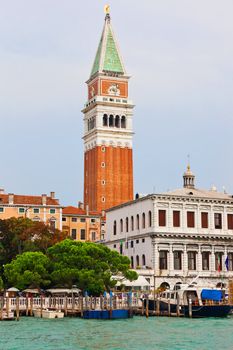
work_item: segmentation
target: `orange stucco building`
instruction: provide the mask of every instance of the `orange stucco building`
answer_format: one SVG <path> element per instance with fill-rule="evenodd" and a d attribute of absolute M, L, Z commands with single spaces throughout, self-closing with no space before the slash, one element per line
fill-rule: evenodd
<path fill-rule="evenodd" d="M 70 206 L 63 208 L 63 214 L 62 221 L 63 231 L 68 233 L 72 239 L 77 240 L 94 242 L 99 241 L 104 238 L 105 228 L 105 220 L 100 213 L 93 211 L 89 211 L 87 206 L 85 210 L 81 204 L 80 207 L 76 207 Z"/>
<path fill-rule="evenodd" d="M 129 77 L 126 72 L 112 28 L 109 13 L 107 13 L 105 19 L 104 27 L 89 80 L 87 81 L 88 89 L 88 100 L 83 110 L 84 116 L 84 204 L 89 206 L 90 210 L 100 212 L 113 206 L 118 205 L 133 199 L 133 160 L 132 143 L 133 131 L 132 127 L 133 105 L 128 96 L 128 85 Z"/>
<path fill-rule="evenodd" d="M 53 228 L 62 229 L 62 208 L 60 204 L 59 205 L 59 200 L 55 198 L 55 193 L 51 191 L 50 196 L 43 194 L 41 196 L 27 195 L 19 195 L 11 193 L 5 194 L 4 190 L 0 189 L 0 219 L 7 219 L 13 217 L 25 217 L 29 218 L 34 221 L 40 221 L 44 222 L 49 225 Z"/>

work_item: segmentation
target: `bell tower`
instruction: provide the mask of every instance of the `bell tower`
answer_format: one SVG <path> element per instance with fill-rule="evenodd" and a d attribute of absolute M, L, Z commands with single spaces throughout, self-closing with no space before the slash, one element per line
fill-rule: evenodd
<path fill-rule="evenodd" d="M 105 9 L 106 16 L 103 30 L 92 69 L 90 77 L 87 82 L 88 90 L 88 100 L 83 110 L 84 118 L 84 134 L 83 138 L 84 142 L 84 203 L 89 206 L 90 210 L 102 211 L 133 199 L 133 164 L 132 141 L 133 131 L 132 127 L 133 105 L 128 96 L 128 85 L 129 77 L 126 73 L 117 42 L 112 29 L 108 5 Z"/>

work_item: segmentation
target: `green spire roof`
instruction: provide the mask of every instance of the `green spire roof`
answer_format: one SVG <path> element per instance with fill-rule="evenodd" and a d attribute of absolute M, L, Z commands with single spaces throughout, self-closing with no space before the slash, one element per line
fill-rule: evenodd
<path fill-rule="evenodd" d="M 116 40 L 114 36 L 110 22 L 110 17 L 107 15 L 105 19 L 105 23 L 103 31 L 98 48 L 92 69 L 91 73 L 91 77 L 98 72 L 110 72 L 117 73 L 122 75 L 126 73 L 123 64 L 119 51 Z"/>

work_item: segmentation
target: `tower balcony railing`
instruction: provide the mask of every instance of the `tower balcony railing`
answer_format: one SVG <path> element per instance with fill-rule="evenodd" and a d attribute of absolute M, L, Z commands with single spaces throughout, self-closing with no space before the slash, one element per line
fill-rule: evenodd
<path fill-rule="evenodd" d="M 86 108 L 92 105 L 97 102 L 109 102 L 119 104 L 119 103 L 124 105 L 127 104 L 133 104 L 132 101 L 125 98 L 121 98 L 116 96 L 112 96 L 108 97 L 104 96 L 95 96 L 95 97 L 88 101 L 84 106 Z"/>

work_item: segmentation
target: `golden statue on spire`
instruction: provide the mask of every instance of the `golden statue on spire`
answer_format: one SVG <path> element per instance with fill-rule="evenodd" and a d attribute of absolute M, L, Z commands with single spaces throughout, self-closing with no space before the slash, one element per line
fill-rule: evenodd
<path fill-rule="evenodd" d="M 104 11 L 106 15 L 109 15 L 110 13 L 110 5 L 106 4 L 104 7 Z"/>

